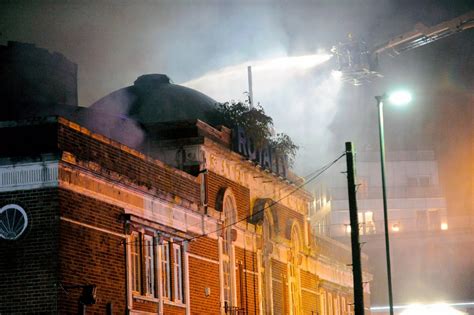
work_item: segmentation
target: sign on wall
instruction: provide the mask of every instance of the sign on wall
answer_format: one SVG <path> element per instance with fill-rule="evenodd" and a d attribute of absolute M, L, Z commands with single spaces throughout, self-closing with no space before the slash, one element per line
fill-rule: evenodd
<path fill-rule="evenodd" d="M 241 126 L 233 129 L 233 150 L 244 156 L 248 159 L 258 164 L 263 168 L 271 171 L 276 174 L 285 178 L 287 177 L 288 165 L 288 157 L 285 155 L 277 154 L 274 148 L 269 145 L 266 145 L 261 148 L 256 148 L 252 139 L 246 135 L 245 131 Z"/>

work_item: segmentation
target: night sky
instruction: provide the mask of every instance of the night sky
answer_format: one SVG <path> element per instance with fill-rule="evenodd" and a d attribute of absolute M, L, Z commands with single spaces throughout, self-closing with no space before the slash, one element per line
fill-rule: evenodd
<path fill-rule="evenodd" d="M 429 25 L 457 16 L 474 8 L 474 2 L 469 0 L 443 1 L 338 0 L 334 1 L 11 1 L 3 0 L 0 4 L 0 41 L 4 43 L 9 40 L 34 43 L 38 46 L 63 53 L 66 57 L 79 65 L 79 101 L 82 106 L 86 106 L 114 90 L 130 84 L 140 75 L 146 73 L 166 73 L 177 83 L 188 81 L 210 71 L 249 60 L 262 59 L 279 55 L 301 55 L 314 53 L 319 49 L 329 49 L 339 41 L 344 41 L 349 32 L 373 45 L 386 41 L 390 37 L 409 30 L 419 21 Z M 423 51 L 432 54 L 431 47 Z"/>

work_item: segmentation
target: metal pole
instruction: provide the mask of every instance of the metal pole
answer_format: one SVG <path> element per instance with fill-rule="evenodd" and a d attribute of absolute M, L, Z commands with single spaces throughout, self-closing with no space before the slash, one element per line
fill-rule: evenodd
<path fill-rule="evenodd" d="M 252 71 L 251 66 L 248 66 L 248 76 L 249 94 L 249 104 L 251 109 L 252 109 L 254 104 L 253 97 L 253 90 L 252 75 Z"/>
<path fill-rule="evenodd" d="M 382 186 L 383 200 L 384 222 L 386 256 L 387 274 L 389 303 L 390 315 L 394 315 L 393 306 L 392 284 L 391 273 L 390 251 L 389 234 L 388 219 L 387 200 L 386 191 L 385 168 L 385 153 L 384 132 L 383 109 L 383 103 L 385 95 L 381 96 L 376 96 L 375 98 L 377 102 L 378 111 L 379 129 L 380 150 L 381 168 Z"/>
<path fill-rule="evenodd" d="M 353 147 L 352 142 L 346 142 L 345 145 L 346 150 L 347 174 L 348 187 L 349 207 L 351 234 L 352 256 L 353 279 L 354 295 L 354 305 L 355 315 L 364 315 L 363 286 L 360 248 L 359 237 L 359 230 L 358 215 L 356 195 L 355 172 Z"/>

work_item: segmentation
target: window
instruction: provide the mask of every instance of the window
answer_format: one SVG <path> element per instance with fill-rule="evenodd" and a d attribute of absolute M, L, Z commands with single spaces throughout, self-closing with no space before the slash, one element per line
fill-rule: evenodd
<path fill-rule="evenodd" d="M 161 247 L 161 273 L 162 297 L 166 299 L 170 299 L 171 297 L 171 283 L 170 260 L 169 243 L 168 241 L 164 241 Z"/>
<path fill-rule="evenodd" d="M 327 306 L 326 299 L 327 301 L 326 292 L 327 291 L 322 291 L 320 294 L 321 307 L 322 315 L 326 315 L 327 313 L 327 309 L 326 311 Z"/>
<path fill-rule="evenodd" d="M 440 229 L 441 221 L 440 213 L 439 210 L 435 209 L 434 210 L 430 209 L 431 210 L 418 210 L 416 213 L 416 218 L 417 226 L 418 230 L 422 231 L 431 230 L 436 230 Z"/>
<path fill-rule="evenodd" d="M 371 211 L 366 211 L 364 212 L 359 212 L 358 215 L 358 221 L 360 228 L 359 230 L 361 235 L 365 235 L 374 234 L 376 233 L 376 231 L 373 212 Z M 349 232 L 350 234 L 350 229 Z"/>
<path fill-rule="evenodd" d="M 411 187 L 418 186 L 418 179 L 415 177 L 407 177 L 407 186 Z"/>
<path fill-rule="evenodd" d="M 221 250 L 220 254 L 221 266 L 221 273 L 222 299 L 223 297 L 222 306 L 227 310 L 231 310 L 236 306 L 235 287 L 235 269 L 233 241 L 233 225 L 236 221 L 236 210 L 235 201 L 232 195 L 227 190 L 223 197 L 224 223 L 224 227 L 221 242 Z"/>
<path fill-rule="evenodd" d="M 429 230 L 436 230 L 440 228 L 441 223 L 440 214 L 438 210 L 429 210 L 428 213 L 428 226 Z"/>
<path fill-rule="evenodd" d="M 155 298 L 160 298 L 178 303 L 184 303 L 183 246 L 179 243 L 173 243 L 172 240 L 164 240 L 161 245 L 157 244 L 153 236 L 137 232 L 132 232 L 129 243 L 130 267 L 130 276 L 131 290 L 134 296 L 143 296 Z M 161 283 L 161 297 L 156 286 Z"/>
<path fill-rule="evenodd" d="M 174 293 L 175 301 L 180 302 L 182 303 L 184 299 L 183 300 L 184 295 L 183 292 L 182 269 L 182 265 L 181 246 L 176 244 L 173 244 L 174 254 L 173 258 L 174 258 L 173 262 L 174 284 Z"/>
<path fill-rule="evenodd" d="M 367 177 L 358 176 L 357 180 L 358 180 L 357 192 L 359 196 L 367 198 L 369 190 L 369 178 Z"/>
<path fill-rule="evenodd" d="M 155 296 L 155 277 L 154 246 L 153 237 L 149 235 L 144 235 L 141 233 L 133 232 L 130 238 L 131 271 L 132 281 L 132 291 L 139 294 L 149 296 Z"/>
<path fill-rule="evenodd" d="M 331 219 L 331 214 L 330 212 L 322 216 L 320 216 L 314 224 L 313 231 L 316 235 L 320 235 L 327 236 L 329 235 L 329 228 L 331 225 L 330 221 Z"/>
<path fill-rule="evenodd" d="M 273 249 L 272 240 L 272 231 L 274 227 L 273 218 L 270 207 L 271 207 L 271 202 L 267 202 L 264 206 L 264 217 L 262 229 L 262 238 L 263 240 L 261 256 L 261 274 L 260 272 L 261 285 L 262 309 L 264 314 L 272 314 L 273 307 L 272 294 L 272 270 L 271 266 L 272 262 L 271 257 L 271 253 Z"/>
<path fill-rule="evenodd" d="M 327 308 L 328 310 L 328 314 L 333 315 L 333 297 L 331 293 L 328 293 L 327 300 L 328 308 Z"/>
<path fill-rule="evenodd" d="M 418 210 L 416 213 L 416 221 L 418 230 L 426 230 L 427 226 L 427 219 L 426 212 L 423 210 Z"/>
<path fill-rule="evenodd" d="M 299 266 L 300 253 L 300 234 L 296 224 L 292 226 L 291 233 L 291 253 L 289 261 L 288 270 L 288 282 L 290 293 L 292 311 L 291 314 L 301 314 L 301 299 Z"/>
<path fill-rule="evenodd" d="M 131 263 L 132 285 L 132 292 L 141 292 L 141 260 L 140 256 L 141 256 L 140 252 L 141 244 L 140 238 L 138 233 L 132 233 L 130 238 L 131 258 Z"/>
<path fill-rule="evenodd" d="M 407 177 L 407 185 L 411 187 L 419 186 L 423 187 L 430 186 L 431 184 L 431 180 L 430 176 L 422 175 L 415 177 Z"/>
<path fill-rule="evenodd" d="M 419 186 L 430 186 L 431 184 L 431 180 L 429 176 L 420 176 L 418 179 L 419 183 Z"/>
<path fill-rule="evenodd" d="M 341 314 L 340 311 L 339 296 L 336 295 L 334 298 L 334 305 L 335 315 L 339 315 Z"/>
<path fill-rule="evenodd" d="M 368 234 L 374 234 L 375 232 L 375 225 L 374 221 L 373 212 L 371 211 L 366 211 L 364 217 L 365 229 L 365 233 Z"/>
<path fill-rule="evenodd" d="M 353 302 L 352 304 L 347 303 L 347 308 L 346 306 L 347 311 L 347 315 L 354 315 L 354 306 Z"/>
<path fill-rule="evenodd" d="M 154 254 L 154 250 L 153 237 L 148 235 L 144 235 L 144 248 L 145 274 L 146 283 L 145 288 L 145 294 L 148 296 L 155 296 L 155 281 Z"/>

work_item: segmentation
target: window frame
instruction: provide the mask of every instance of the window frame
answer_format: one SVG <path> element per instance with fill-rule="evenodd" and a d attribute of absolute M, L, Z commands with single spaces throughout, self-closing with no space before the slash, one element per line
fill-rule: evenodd
<path fill-rule="evenodd" d="M 143 237 L 143 258 L 142 263 L 144 267 L 144 278 L 145 282 L 142 286 L 144 295 L 150 297 L 156 297 L 157 293 L 156 283 L 155 278 L 156 280 L 156 267 L 155 256 L 156 252 L 155 247 L 154 237 L 150 235 L 144 234 Z"/>
<path fill-rule="evenodd" d="M 156 279 L 156 263 L 155 259 L 156 255 L 156 248 L 154 238 L 152 235 L 142 232 L 136 231 L 132 231 L 129 240 L 130 264 L 131 262 L 130 271 L 130 277 L 132 296 L 140 296 L 156 298 L 157 294 Z M 147 271 L 151 269 L 151 274 Z"/>
<path fill-rule="evenodd" d="M 232 238 L 233 236 L 233 226 L 238 218 L 238 211 L 235 197 L 230 188 L 227 188 L 223 196 L 222 203 L 224 217 L 222 233 L 219 239 L 219 254 L 220 289 L 222 308 L 229 307 L 233 307 L 237 306 L 237 290 L 235 269 L 235 251 Z"/>
<path fill-rule="evenodd" d="M 171 267 L 170 242 L 165 239 L 161 245 L 161 258 L 160 256 L 161 272 L 160 278 L 161 284 L 161 297 L 163 300 L 170 301 L 172 300 L 171 289 Z"/>
<path fill-rule="evenodd" d="M 290 252 L 291 254 L 287 264 L 288 272 L 287 271 L 288 282 L 288 291 L 290 302 L 291 311 L 290 314 L 298 314 L 302 312 L 302 306 L 301 283 L 299 265 L 299 260 L 302 241 L 301 238 L 301 230 L 297 222 L 294 222 L 291 227 L 290 237 L 291 243 Z"/>
<path fill-rule="evenodd" d="M 148 231 L 133 229 L 128 237 L 128 244 L 127 249 L 129 265 L 127 273 L 130 294 L 130 298 L 145 299 L 150 299 L 156 302 L 186 305 L 186 296 L 185 294 L 187 277 L 186 261 L 184 256 L 186 251 L 186 246 L 181 244 L 182 240 L 173 240 L 173 238 L 162 239 L 158 240 L 156 234 L 152 234 Z"/>
<path fill-rule="evenodd" d="M 130 248 L 130 259 L 131 265 L 130 269 L 131 281 L 131 287 L 132 293 L 141 295 L 142 291 L 141 289 L 142 285 L 141 264 L 141 255 L 140 251 L 141 247 L 141 233 L 137 232 L 132 232 L 130 236 L 129 246 Z"/>
<path fill-rule="evenodd" d="M 173 252 L 173 292 L 174 302 L 184 304 L 184 289 L 183 272 L 184 268 L 183 267 L 182 246 L 178 244 L 172 244 Z"/>

